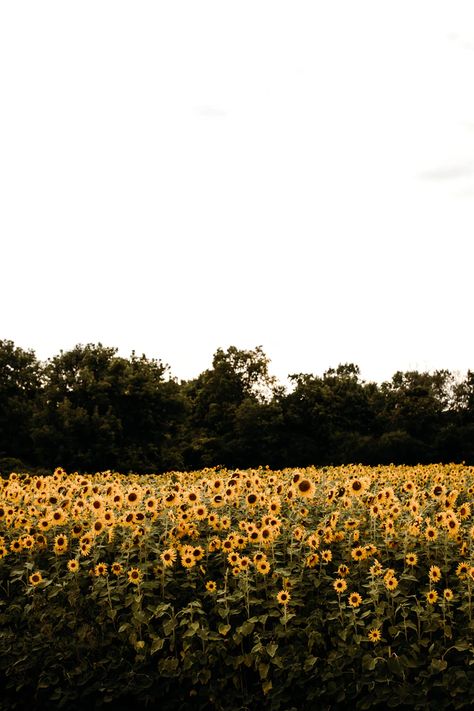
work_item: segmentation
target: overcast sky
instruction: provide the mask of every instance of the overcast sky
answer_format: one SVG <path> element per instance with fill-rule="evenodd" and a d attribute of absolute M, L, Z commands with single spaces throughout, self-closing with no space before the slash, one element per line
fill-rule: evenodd
<path fill-rule="evenodd" d="M 187 380 L 210 366 L 216 348 L 262 346 L 278 379 L 300 372 L 320 374 L 340 363 L 357 362 L 364 380 L 388 380 L 396 370 L 474 369 L 474 89 L 474 5 L 471 1 L 252 1 L 131 2 L 90 0 L 50 2 L 1 2 L 0 7 L 0 338 L 34 350 L 42 360 L 79 343 L 104 343 L 128 357 L 132 349 L 170 364 L 173 375 Z"/>

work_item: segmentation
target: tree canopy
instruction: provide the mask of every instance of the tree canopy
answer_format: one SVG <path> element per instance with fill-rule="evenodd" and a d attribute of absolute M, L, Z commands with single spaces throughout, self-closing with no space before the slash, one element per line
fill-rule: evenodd
<path fill-rule="evenodd" d="M 447 370 L 395 372 L 391 380 L 380 384 L 362 381 L 358 365 L 351 363 L 341 364 L 321 374 L 303 373 L 289 375 L 289 388 L 280 385 L 270 371 L 271 362 L 260 345 L 249 351 L 232 346 L 215 351 L 210 367 L 192 380 L 178 382 L 164 362 L 133 353 L 127 358 L 118 355 L 117 349 L 100 344 L 80 344 L 41 363 L 32 350 L 23 350 L 7 339 L 0 342 L 0 471 L 20 467 L 49 470 L 57 466 L 82 471 L 109 469 L 138 472 L 223 466 L 241 467 L 326 465 L 353 462 L 371 464 L 463 461 L 474 464 L 474 370 L 462 378 Z"/>

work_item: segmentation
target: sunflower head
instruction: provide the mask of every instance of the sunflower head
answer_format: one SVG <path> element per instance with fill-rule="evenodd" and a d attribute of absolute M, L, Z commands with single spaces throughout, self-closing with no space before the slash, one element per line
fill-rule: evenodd
<path fill-rule="evenodd" d="M 372 643 L 376 643 L 380 641 L 382 637 L 382 635 L 380 630 L 381 629 L 373 627 L 375 628 L 370 629 L 368 633 L 368 638 Z"/>
<path fill-rule="evenodd" d="M 279 604 L 286 606 L 290 600 L 291 598 L 290 593 L 286 590 L 281 590 L 277 595 L 277 600 Z"/>
<path fill-rule="evenodd" d="M 351 607 L 356 608 L 360 606 L 362 602 L 362 598 L 360 594 L 356 592 L 352 592 L 348 597 L 348 603 Z"/>

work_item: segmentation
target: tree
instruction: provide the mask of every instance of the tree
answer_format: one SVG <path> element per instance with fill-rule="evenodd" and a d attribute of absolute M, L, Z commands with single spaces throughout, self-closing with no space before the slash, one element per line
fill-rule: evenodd
<path fill-rule="evenodd" d="M 35 407 L 41 388 L 41 366 L 32 350 L 24 350 L 18 347 L 10 340 L 0 340 L 0 457 L 12 457 L 20 459 L 24 462 L 32 463 L 34 456 L 31 435 L 32 419 Z"/>
<path fill-rule="evenodd" d="M 166 468 L 170 463 L 170 451 L 174 448 L 171 440 L 175 427 L 183 409 L 178 385 L 169 375 L 167 366 L 156 360 L 138 357 L 133 352 L 130 359 L 117 356 L 117 349 L 99 344 L 80 345 L 49 360 L 44 367 L 45 384 L 43 394 L 43 406 L 37 415 L 35 426 L 35 440 L 42 460 L 51 464 L 87 470 L 105 468 L 141 471 Z"/>
<path fill-rule="evenodd" d="M 372 434 L 375 424 L 374 398 L 378 392 L 376 386 L 360 380 L 360 372 L 358 366 L 353 364 L 341 364 L 335 369 L 331 368 L 324 373 L 322 377 L 308 374 L 294 374 L 289 377 L 295 387 L 284 399 L 283 407 L 286 433 L 288 438 L 286 448 L 289 453 L 289 461 L 295 464 L 314 464 L 341 463 L 345 461 L 354 461 L 354 449 L 361 438 Z"/>
<path fill-rule="evenodd" d="M 259 419 L 259 415 L 271 401 L 273 395 L 278 389 L 276 379 L 269 374 L 269 360 L 259 345 L 254 350 L 241 350 L 232 345 L 225 351 L 219 348 L 214 355 L 211 368 L 203 372 L 196 378 L 185 384 L 185 394 L 189 401 L 188 442 L 185 458 L 192 466 L 206 466 L 221 464 L 240 466 L 242 459 L 242 448 L 246 447 L 243 437 L 244 409 L 248 415 L 249 407 L 255 416 L 255 423 Z M 241 424 L 238 430 L 237 423 L 239 410 Z M 245 460 L 250 461 L 248 451 Z"/>

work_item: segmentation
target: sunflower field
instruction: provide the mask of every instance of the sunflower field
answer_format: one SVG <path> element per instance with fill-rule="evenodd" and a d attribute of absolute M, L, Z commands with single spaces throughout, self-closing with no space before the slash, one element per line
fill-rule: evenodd
<path fill-rule="evenodd" d="M 163 475 L 124 475 L 110 471 L 86 475 L 58 470 L 46 477 L 14 473 L 0 481 L 0 709 L 158 708 L 163 710 L 196 709 L 360 709 L 381 708 L 454 709 L 474 706 L 474 522 L 471 506 L 474 490 L 474 466 L 446 465 L 364 467 L 359 465 L 274 471 L 263 468 L 248 470 L 207 469 L 188 473 L 173 472 Z"/>

